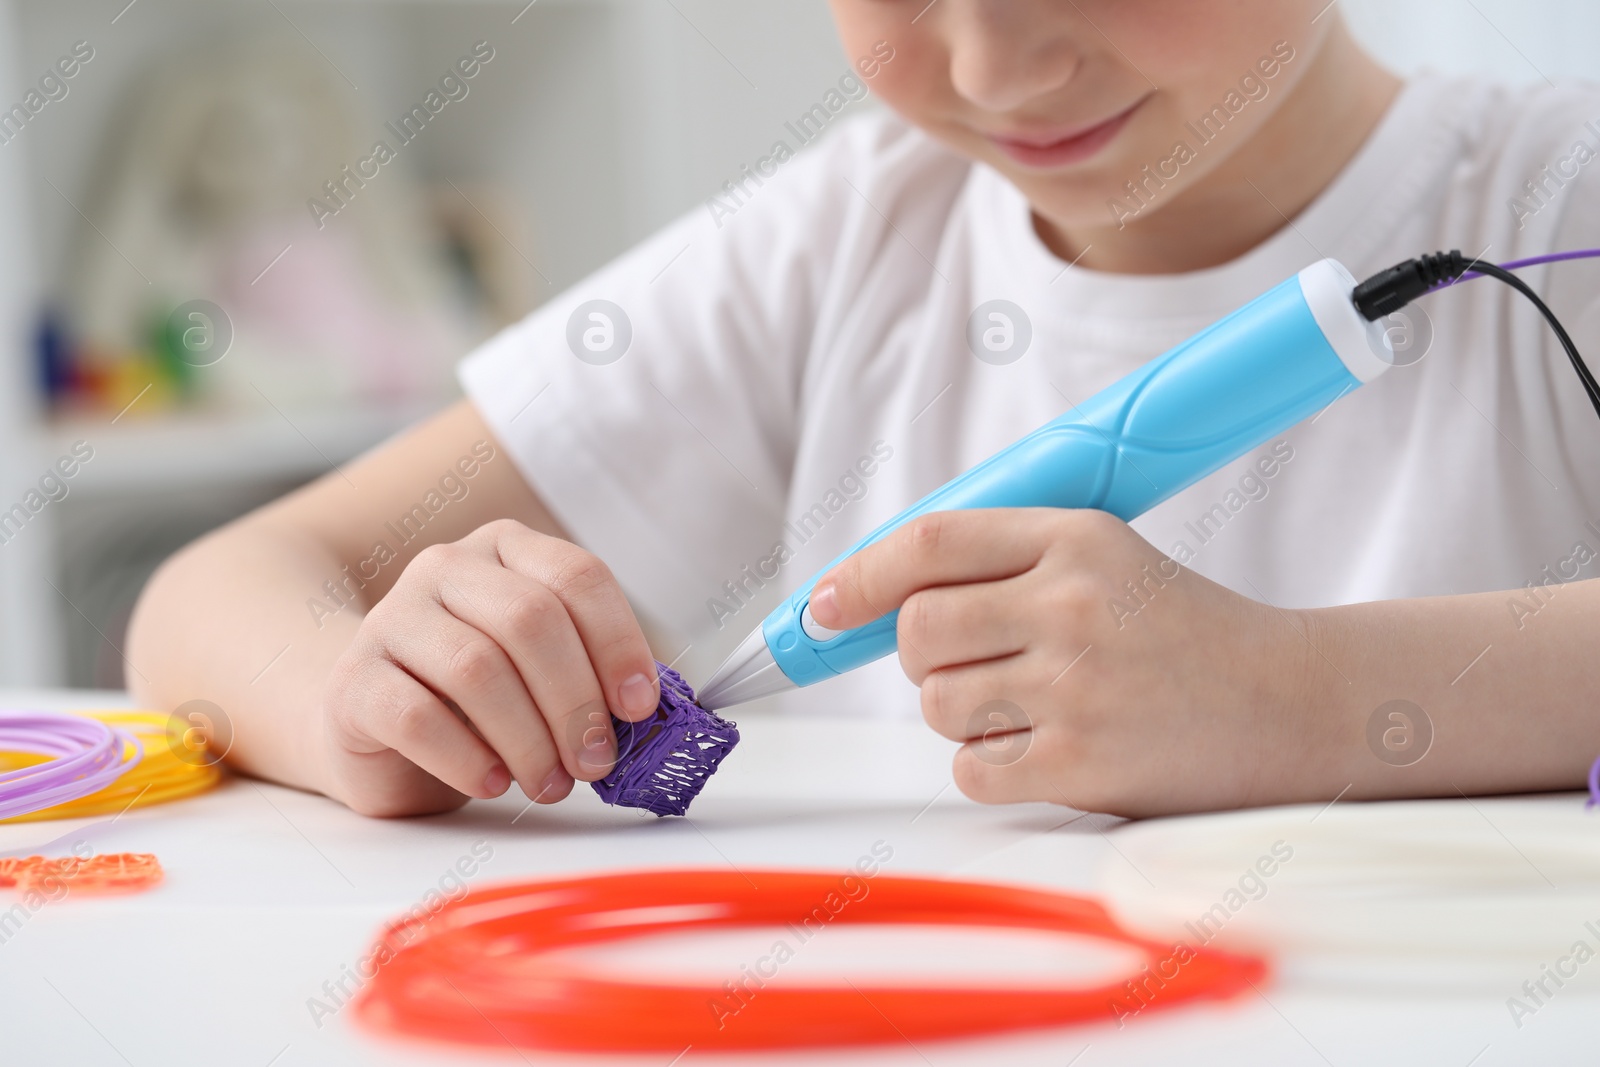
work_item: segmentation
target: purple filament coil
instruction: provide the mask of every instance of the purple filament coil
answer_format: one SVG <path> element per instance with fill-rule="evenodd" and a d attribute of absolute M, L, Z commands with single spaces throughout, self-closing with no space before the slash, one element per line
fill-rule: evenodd
<path fill-rule="evenodd" d="M 682 815 L 723 760 L 741 738 L 735 724 L 697 705 L 693 689 L 672 669 L 657 662 L 661 699 L 655 712 L 646 719 L 631 723 L 612 717 L 618 748 L 618 758 L 611 772 L 591 784 L 605 803 L 645 809 L 658 816 Z"/>
<path fill-rule="evenodd" d="M 28 753 L 50 757 L 45 762 L 0 773 L 0 819 L 26 814 L 95 793 L 109 785 L 141 760 L 144 746 L 130 733 L 116 729 L 98 720 L 71 715 L 0 710 L 0 751 Z M 129 758 L 124 759 L 125 745 L 133 747 Z"/>

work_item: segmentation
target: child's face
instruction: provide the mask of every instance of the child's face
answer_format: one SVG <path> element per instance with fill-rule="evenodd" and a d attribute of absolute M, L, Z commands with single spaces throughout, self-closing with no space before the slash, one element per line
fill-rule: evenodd
<path fill-rule="evenodd" d="M 1221 165 L 1264 124 L 1306 70 L 1338 12 L 1321 13 L 1328 0 L 933 0 L 830 0 L 845 48 L 852 60 L 873 55 L 876 43 L 886 40 L 895 52 L 870 80 L 870 89 L 909 120 L 964 154 L 994 166 L 1013 181 L 1041 214 L 1062 227 L 1118 225 L 1113 197 L 1142 217 Z M 1130 195 L 1129 181 L 1141 185 L 1144 202 Z"/>

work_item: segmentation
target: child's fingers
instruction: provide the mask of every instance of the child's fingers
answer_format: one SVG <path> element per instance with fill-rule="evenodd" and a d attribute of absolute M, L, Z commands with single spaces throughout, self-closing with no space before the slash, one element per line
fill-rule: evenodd
<path fill-rule="evenodd" d="M 1039 775 L 1046 773 L 1051 760 L 1036 749 L 1040 740 L 1040 728 L 1049 710 L 1028 697 L 1015 694 L 1020 658 L 1016 655 L 936 672 L 922 687 L 923 716 L 936 732 L 963 745 L 955 755 L 953 766 L 955 782 L 965 795 L 982 803 L 1003 803 L 1043 799 Z"/>
<path fill-rule="evenodd" d="M 507 566 L 547 586 L 565 606 L 598 679 L 605 704 L 620 718 L 634 722 L 651 714 L 659 703 L 659 687 L 655 660 L 632 609 L 608 567 L 599 558 L 566 541 L 541 534 L 512 523 L 501 534 L 499 551 Z"/>
<path fill-rule="evenodd" d="M 1024 653 L 942 669 L 930 674 L 919 690 L 923 718 L 935 732 L 950 740 L 964 743 L 987 736 L 998 736 L 1011 731 L 1031 728 L 1035 721 L 1034 711 L 1026 706 L 1034 701 L 1016 695 L 1015 677 Z"/>
<path fill-rule="evenodd" d="M 360 676 L 341 688 L 346 704 L 338 710 L 340 719 L 378 745 L 395 751 L 431 775 L 464 795 L 481 798 L 497 797 L 509 783 L 505 766 L 493 750 L 458 718 L 430 689 L 389 660 L 373 659 L 365 663 Z"/>
<path fill-rule="evenodd" d="M 1024 572 L 1038 562 L 1047 540 L 1040 536 L 1043 518 L 1030 509 L 988 509 L 939 512 L 923 515 L 840 563 L 819 581 L 809 601 L 815 621 L 835 630 L 857 627 L 899 608 L 911 593 L 934 586 L 1001 579 Z"/>
<path fill-rule="evenodd" d="M 1024 591 L 1015 578 L 996 582 L 981 582 L 924 589 L 911 594 L 902 605 L 897 625 L 898 651 L 904 673 L 916 685 L 922 686 L 933 670 L 994 659 L 1025 650 L 1030 641 L 1030 621 L 1017 609 Z"/>
<path fill-rule="evenodd" d="M 467 569 L 442 584 L 441 598 L 445 608 L 470 629 L 492 637 L 501 655 L 508 684 L 513 680 L 522 698 L 519 704 L 529 706 L 541 720 L 541 733 L 550 738 L 568 775 L 590 781 L 607 773 L 615 763 L 616 745 L 606 704 L 585 647 L 566 607 L 550 588 L 514 572 L 488 566 Z M 499 708 L 463 705 L 479 725 L 481 715 L 497 717 Z"/>
<path fill-rule="evenodd" d="M 980 803 L 992 804 L 1058 800 L 1046 788 L 1042 790 L 1037 779 L 1041 761 L 1037 758 L 1029 763 L 1025 752 L 1014 762 L 994 756 L 998 744 L 992 739 L 978 739 L 965 744 L 957 752 L 952 765 L 953 778 L 959 790 L 967 797 Z M 1037 740 L 1032 732 L 1010 735 L 1005 743 L 1019 751 L 1031 749 Z"/>
<path fill-rule="evenodd" d="M 482 630 L 464 622 L 446 610 L 435 607 L 421 624 L 398 629 L 386 636 L 384 648 L 391 658 L 430 690 L 458 707 L 503 762 L 526 794 L 532 799 L 562 785 L 551 781 L 552 772 L 562 767 L 562 761 L 547 725 L 515 666 L 496 640 Z"/>

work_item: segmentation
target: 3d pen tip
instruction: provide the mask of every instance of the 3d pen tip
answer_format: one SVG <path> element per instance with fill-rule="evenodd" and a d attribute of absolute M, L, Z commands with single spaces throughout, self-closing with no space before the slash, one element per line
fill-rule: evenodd
<path fill-rule="evenodd" d="M 777 664 L 767 645 L 763 629 L 757 628 L 732 652 L 698 693 L 697 702 L 703 707 L 712 711 L 736 705 L 796 687 Z"/>

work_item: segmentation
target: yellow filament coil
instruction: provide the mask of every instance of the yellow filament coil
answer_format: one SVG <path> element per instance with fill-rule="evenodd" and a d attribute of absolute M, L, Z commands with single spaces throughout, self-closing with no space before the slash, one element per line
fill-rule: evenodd
<path fill-rule="evenodd" d="M 123 710 L 88 710 L 75 712 L 136 735 L 143 746 L 143 756 L 137 764 L 106 788 L 78 799 L 0 821 L 6 823 L 119 814 L 133 807 L 142 807 L 184 798 L 208 790 L 223 776 L 216 757 L 206 750 L 205 742 L 196 729 L 177 730 L 180 724 L 173 716 L 157 711 Z M 33 753 L 0 751 L 0 771 L 12 770 L 43 762 L 45 758 Z M 125 759 L 133 755 L 131 745 L 125 751 Z"/>

